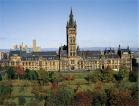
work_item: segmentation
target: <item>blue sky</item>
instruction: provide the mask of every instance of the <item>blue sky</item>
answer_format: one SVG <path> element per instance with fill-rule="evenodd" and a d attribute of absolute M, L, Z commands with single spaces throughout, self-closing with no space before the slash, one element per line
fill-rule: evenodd
<path fill-rule="evenodd" d="M 119 45 L 117 44 L 122 44 L 120 45 L 126 48 L 128 44 L 131 47 L 139 47 L 137 43 L 138 43 L 139 39 L 138 35 L 139 35 L 137 27 L 138 22 L 137 17 L 138 19 L 138 5 L 137 0 L 0 0 L 0 48 L 11 48 L 15 44 L 19 44 L 23 42 L 28 45 L 32 46 L 32 39 L 36 39 L 39 46 L 43 48 L 57 48 L 62 45 L 66 43 L 66 25 L 69 15 L 72 6 L 74 17 L 77 22 L 77 44 L 81 47 L 114 47 Z"/>

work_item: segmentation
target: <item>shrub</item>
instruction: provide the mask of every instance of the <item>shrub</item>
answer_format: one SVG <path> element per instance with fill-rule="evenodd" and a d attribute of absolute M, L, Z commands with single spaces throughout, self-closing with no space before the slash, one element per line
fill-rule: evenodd
<path fill-rule="evenodd" d="M 26 101 L 25 97 L 21 96 L 19 98 L 18 96 L 19 105 L 24 105 Z"/>

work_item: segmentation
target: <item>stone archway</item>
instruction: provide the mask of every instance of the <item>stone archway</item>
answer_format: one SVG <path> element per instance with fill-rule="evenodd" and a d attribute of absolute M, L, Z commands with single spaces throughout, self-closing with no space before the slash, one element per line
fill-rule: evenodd
<path fill-rule="evenodd" d="M 71 66 L 71 70 L 75 70 L 75 67 L 73 66 Z"/>

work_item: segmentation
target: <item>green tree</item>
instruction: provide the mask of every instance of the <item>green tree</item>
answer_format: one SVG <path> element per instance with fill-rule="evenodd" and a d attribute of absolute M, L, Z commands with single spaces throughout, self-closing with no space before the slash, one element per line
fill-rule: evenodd
<path fill-rule="evenodd" d="M 18 97 L 19 105 L 24 105 L 26 101 L 25 97 L 21 96 Z"/>
<path fill-rule="evenodd" d="M 55 72 L 47 72 L 44 80 L 46 81 L 44 82 L 49 82 L 54 83 L 52 82 L 58 81 L 58 78 Z"/>
<path fill-rule="evenodd" d="M 2 75 L 0 73 L 0 82 L 2 79 Z"/>
<path fill-rule="evenodd" d="M 113 81 L 113 74 L 112 70 L 104 69 L 106 70 L 101 70 L 101 81 L 106 82 Z"/>
<path fill-rule="evenodd" d="M 125 69 L 120 69 L 117 74 L 114 75 L 114 76 L 117 81 L 121 81 L 127 78 L 128 78 L 128 71 Z"/>
<path fill-rule="evenodd" d="M 30 80 L 30 71 L 32 70 L 26 69 L 25 72 L 24 79 Z"/>
<path fill-rule="evenodd" d="M 14 79 L 15 73 L 15 71 L 13 67 L 9 67 L 7 71 L 8 77 L 8 79 Z"/>
<path fill-rule="evenodd" d="M 10 98 L 12 90 L 12 88 L 10 87 L 4 86 L 0 86 L 0 104 L 3 105 L 4 101 Z"/>
<path fill-rule="evenodd" d="M 95 71 L 88 74 L 85 78 L 86 81 L 88 81 L 88 83 L 91 82 L 96 82 L 101 80 L 101 74 L 100 70 L 95 70 Z"/>
<path fill-rule="evenodd" d="M 68 88 L 62 87 L 63 88 L 59 88 L 59 89 L 55 91 L 56 90 L 52 90 L 49 94 L 47 100 L 46 98 L 47 101 L 46 102 L 48 106 L 70 106 L 72 103 L 74 97 L 74 93 L 73 90 Z"/>
<path fill-rule="evenodd" d="M 138 95 L 138 90 L 139 92 L 138 86 L 138 82 L 130 88 L 131 92 L 131 96 L 136 103 L 138 103 L 138 98 L 139 100 Z"/>
<path fill-rule="evenodd" d="M 93 91 L 92 95 L 93 97 L 93 101 L 92 99 L 93 103 L 92 101 L 92 106 L 101 106 L 105 105 L 106 101 L 106 96 L 105 92 L 101 91 Z"/>
<path fill-rule="evenodd" d="M 129 81 L 132 82 L 137 82 L 138 76 L 138 71 L 132 71 L 130 72 L 129 73 Z"/>
<path fill-rule="evenodd" d="M 25 73 L 24 78 L 30 80 L 37 80 L 38 78 L 38 73 L 36 71 L 32 70 L 26 69 Z"/>
<path fill-rule="evenodd" d="M 31 79 L 33 80 L 37 80 L 38 78 L 38 73 L 37 72 L 33 70 L 32 72 L 31 70 Z"/>

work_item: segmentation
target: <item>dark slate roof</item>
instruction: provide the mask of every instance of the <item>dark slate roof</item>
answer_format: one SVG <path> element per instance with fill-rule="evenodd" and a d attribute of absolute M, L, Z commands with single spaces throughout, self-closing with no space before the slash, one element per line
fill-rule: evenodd
<path fill-rule="evenodd" d="M 36 61 L 40 59 L 38 58 L 42 58 L 48 60 L 58 60 L 59 58 L 59 56 L 25 56 L 27 57 L 22 57 L 22 61 L 23 60 L 27 61 L 26 60 L 32 61 L 30 60 L 35 61 L 36 59 Z"/>
<path fill-rule="evenodd" d="M 100 58 L 101 54 L 101 51 L 80 51 L 79 50 L 78 55 L 85 58 Z"/>
<path fill-rule="evenodd" d="M 13 52 L 13 50 L 9 52 L 9 56 L 15 56 L 13 55 L 23 56 L 21 55 L 25 54 L 27 53 L 25 51 L 15 50 Z"/>
<path fill-rule="evenodd" d="M 46 58 L 48 60 L 59 60 L 59 56 L 58 55 L 56 56 L 47 56 L 41 58 Z"/>
<path fill-rule="evenodd" d="M 48 51 L 46 52 L 32 52 L 32 55 L 39 56 L 54 56 L 58 55 L 56 51 Z"/>
<path fill-rule="evenodd" d="M 105 58 L 119 58 L 119 55 L 117 54 L 107 54 L 106 53 Z"/>
<path fill-rule="evenodd" d="M 104 54 L 114 54 L 115 52 L 115 50 L 104 50 Z"/>
<path fill-rule="evenodd" d="M 121 49 L 122 54 L 124 52 L 129 52 L 131 50 L 127 49 Z"/>
<path fill-rule="evenodd" d="M 37 60 L 39 59 L 39 56 L 23 56 L 22 59 L 24 61 L 29 60 L 31 60 L 29 61 L 34 60 L 32 61 Z"/>
<path fill-rule="evenodd" d="M 27 53 L 24 51 L 17 50 L 15 51 L 10 51 L 9 55 L 12 56 L 17 55 L 22 57 L 22 60 L 37 60 L 42 57 L 43 58 L 47 59 L 48 60 L 59 59 L 59 57 L 56 51 L 52 51 L 42 52 L 37 52 Z"/>

